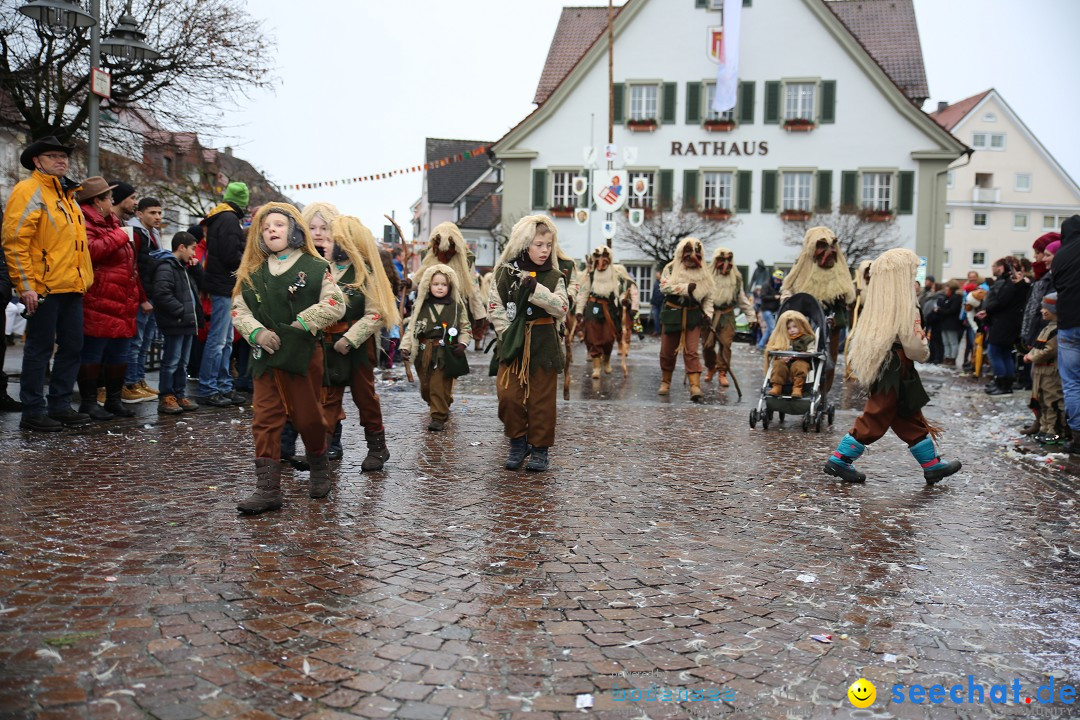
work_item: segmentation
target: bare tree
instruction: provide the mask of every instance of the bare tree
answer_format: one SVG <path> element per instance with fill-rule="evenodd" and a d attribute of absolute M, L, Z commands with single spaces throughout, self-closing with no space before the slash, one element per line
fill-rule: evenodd
<path fill-rule="evenodd" d="M 850 212 L 835 211 L 827 214 L 817 213 L 802 221 L 789 221 L 784 223 L 784 244 L 801 248 L 807 228 L 825 226 L 832 230 L 836 235 L 850 267 L 855 268 L 861 260 L 873 258 L 886 250 L 896 247 L 900 244 L 899 232 L 893 216 L 883 217 L 866 211 Z"/>
<path fill-rule="evenodd" d="M 510 234 L 512 229 L 517 222 L 527 215 L 524 211 L 503 216 L 498 224 L 493 228 L 488 231 L 495 242 L 498 254 L 500 254 L 509 240 Z"/>
<path fill-rule="evenodd" d="M 103 103 L 103 109 L 149 107 L 166 125 L 193 130 L 217 129 L 222 106 L 246 96 L 253 90 L 271 86 L 269 46 L 261 22 L 250 17 L 242 0 L 133 0 L 131 12 L 146 33 L 148 43 L 162 55 L 158 60 L 126 63 L 102 55 L 102 66 L 112 75 L 112 99 Z M 90 29 L 82 29 L 56 34 L 16 11 L 25 0 L 0 0 L 0 91 L 8 95 L 33 138 L 52 134 L 64 139 L 80 136 L 88 121 L 89 63 Z M 122 0 L 102 0 L 102 25 L 106 30 L 115 26 L 126 5 Z"/>
<path fill-rule="evenodd" d="M 697 237 L 706 246 L 733 236 L 735 229 L 742 222 L 737 219 L 715 220 L 683 207 L 682 202 L 677 198 L 672 208 L 657 211 L 647 218 L 639 228 L 628 225 L 615 237 L 621 245 L 635 248 L 656 262 L 658 267 L 663 267 L 672 260 L 678 243 L 686 237 Z"/>

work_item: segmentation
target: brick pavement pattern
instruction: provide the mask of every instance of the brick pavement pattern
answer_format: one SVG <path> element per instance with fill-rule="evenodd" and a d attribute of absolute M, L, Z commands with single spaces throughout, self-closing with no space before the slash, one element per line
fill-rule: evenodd
<path fill-rule="evenodd" d="M 656 344 L 635 349 L 628 380 L 618 371 L 594 385 L 574 366 L 574 400 L 561 402 L 552 471 L 540 475 L 501 470 L 506 448 L 497 419 L 491 378 L 471 375 L 459 385 L 452 419 L 444 433 L 431 433 L 416 388 L 381 389 L 392 458 L 383 473 L 360 474 L 364 437 L 353 416 L 345 423 L 346 453 L 330 500 L 308 500 L 305 473 L 285 471 L 285 508 L 257 517 L 238 516 L 233 505 L 253 484 L 248 407 L 161 418 L 141 405 L 139 417 L 52 436 L 26 436 L 11 416 L 0 421 L 0 712 L 3 718 L 245 718 L 579 718 L 578 696 L 594 695 L 589 718 L 749 717 L 770 718 L 852 717 L 846 687 L 861 676 L 878 686 L 873 711 L 899 717 L 986 717 L 990 709 L 890 703 L 893 683 L 1020 682 L 1031 691 L 1050 679 L 1076 684 L 1080 612 L 1075 476 L 998 454 L 979 431 L 974 413 L 1005 412 L 1023 420 L 1023 397 L 992 405 L 973 383 L 925 373 L 936 396 L 928 414 L 953 423 L 943 448 L 966 463 L 963 473 L 930 489 L 903 444 L 889 436 L 858 464 L 870 477 L 865 486 L 844 486 L 821 474 L 820 465 L 857 413 L 842 408 L 831 431 L 804 434 L 794 420 L 785 429 L 751 430 L 746 419 L 753 400 L 707 388 L 707 403 L 693 406 L 677 380 L 670 398 L 657 398 Z M 728 702 L 627 702 L 614 699 L 614 686 L 645 688 L 733 689 Z M 740 345 L 734 363 L 745 393 L 757 396 L 761 358 Z M 998 716 L 1031 716 L 1022 703 L 994 708 Z M 832 645 L 810 639 L 813 634 L 832 634 Z"/>

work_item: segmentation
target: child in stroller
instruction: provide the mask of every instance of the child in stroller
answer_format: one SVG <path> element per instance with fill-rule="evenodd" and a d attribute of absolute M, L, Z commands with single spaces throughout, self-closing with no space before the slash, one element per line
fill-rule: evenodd
<path fill-rule="evenodd" d="M 772 368 L 769 376 L 771 388 L 768 392 L 769 397 L 781 397 L 784 384 L 792 385 L 790 396 L 797 399 L 802 397 L 804 383 L 811 368 L 811 363 L 809 358 L 794 355 L 770 357 L 773 351 L 790 351 L 796 353 L 813 353 L 816 349 L 816 338 L 808 320 L 801 312 L 790 310 L 781 315 L 766 348 L 766 364 L 772 358 Z"/>

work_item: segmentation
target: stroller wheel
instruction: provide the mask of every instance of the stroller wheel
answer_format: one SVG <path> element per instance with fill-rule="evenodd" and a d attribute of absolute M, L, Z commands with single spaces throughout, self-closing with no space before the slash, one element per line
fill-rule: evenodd
<path fill-rule="evenodd" d="M 785 413 L 781 412 L 779 414 L 779 423 L 783 423 L 785 419 Z"/>
<path fill-rule="evenodd" d="M 809 431 L 811 424 L 811 416 L 809 412 L 803 415 L 802 424 L 802 429 L 804 433 Z"/>
<path fill-rule="evenodd" d="M 752 429 L 756 427 L 758 420 L 758 412 L 756 408 L 755 408 L 750 411 L 749 420 L 749 424 Z"/>
<path fill-rule="evenodd" d="M 771 414 L 772 415 L 771 411 L 767 411 L 760 416 L 762 426 L 764 430 L 768 430 L 772 420 Z"/>
<path fill-rule="evenodd" d="M 824 413 L 819 413 L 816 418 L 815 425 L 815 430 L 818 434 L 822 432 L 824 417 Z"/>

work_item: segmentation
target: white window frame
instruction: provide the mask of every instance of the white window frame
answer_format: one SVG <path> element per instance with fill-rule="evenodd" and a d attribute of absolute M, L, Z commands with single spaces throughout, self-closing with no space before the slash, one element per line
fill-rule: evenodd
<path fill-rule="evenodd" d="M 1014 190 L 1017 192 L 1032 192 L 1032 173 L 1016 173 L 1014 180 Z M 1026 177 L 1026 187 L 1021 187 L 1021 179 Z"/>
<path fill-rule="evenodd" d="M 573 178 L 581 172 L 577 170 L 553 169 L 550 172 L 551 180 L 549 197 L 550 201 L 549 208 L 564 207 L 576 207 L 578 203 L 578 197 L 573 191 Z"/>
<path fill-rule="evenodd" d="M 810 170 L 792 170 L 781 172 L 780 212 L 796 211 L 813 212 L 814 182 L 815 172 Z"/>
<path fill-rule="evenodd" d="M 703 94 L 705 104 L 702 110 L 702 116 L 705 121 L 721 121 L 736 122 L 735 112 L 736 108 L 721 113 L 717 113 L 712 110 L 713 101 L 715 97 L 716 87 L 716 82 L 708 82 L 704 84 L 705 91 Z"/>
<path fill-rule="evenodd" d="M 994 151 L 1004 151 L 1006 148 L 1006 137 L 1005 133 L 990 133 L 988 149 Z M 1000 146 L 995 146 L 994 141 L 1000 139 Z"/>
<path fill-rule="evenodd" d="M 972 133 L 972 148 L 997 152 L 1006 150 L 1006 133 L 993 133 L 986 131 L 980 131 Z M 1000 139 L 1000 146 L 994 146 L 994 139 Z"/>
<path fill-rule="evenodd" d="M 943 266 L 947 267 L 951 265 L 951 249 L 946 247 L 943 251 Z"/>
<path fill-rule="evenodd" d="M 973 268 L 986 267 L 988 254 L 986 250 L 972 250 L 971 255 L 971 264 Z M 982 261 L 977 263 L 976 259 L 976 255 L 982 255 Z"/>
<path fill-rule="evenodd" d="M 660 123 L 661 84 L 653 82 L 628 83 L 628 105 L 627 120 L 632 121 L 645 121 L 650 120 Z M 651 99 L 647 96 L 651 90 Z"/>
<path fill-rule="evenodd" d="M 988 137 L 989 133 L 983 132 L 975 132 L 972 136 L 972 148 L 979 149 L 984 149 L 988 147 Z"/>
<path fill-rule="evenodd" d="M 945 228 L 949 229 L 953 227 L 953 211 L 947 210 L 945 214 Z"/>
<path fill-rule="evenodd" d="M 946 187 L 949 189 L 953 189 L 955 182 L 955 171 L 950 169 L 947 173 L 946 182 Z"/>
<path fill-rule="evenodd" d="M 783 98 L 782 121 L 802 119 L 817 123 L 818 81 L 810 80 L 791 80 L 783 82 Z M 793 99 L 792 95 L 793 91 L 799 93 Z"/>
<path fill-rule="evenodd" d="M 1028 231 L 1030 228 L 1030 217 L 1029 213 L 1014 213 L 1012 230 L 1017 231 Z M 1023 223 L 1022 225 L 1017 222 L 1021 218 L 1023 218 Z"/>
<path fill-rule="evenodd" d="M 865 171 L 861 173 L 860 184 L 860 207 L 864 210 L 891 212 L 893 208 L 894 173 L 887 171 Z M 870 185 L 866 185 L 869 179 Z M 870 194 L 868 199 L 868 189 Z"/>
<path fill-rule="evenodd" d="M 654 265 L 648 264 L 625 264 L 628 273 L 637 285 L 639 290 L 639 298 L 643 305 L 649 302 L 655 277 Z"/>
<path fill-rule="evenodd" d="M 1043 215 L 1043 225 L 1042 223 L 1043 230 L 1050 231 L 1059 231 L 1062 223 L 1069 215 L 1044 214 Z M 1052 223 L 1048 225 L 1046 221 L 1048 218 L 1052 219 Z"/>
<path fill-rule="evenodd" d="M 701 190 L 702 210 L 721 209 L 734 213 L 736 184 L 735 171 L 727 169 L 711 169 L 702 171 Z M 710 192 L 710 175 L 716 182 L 715 187 Z M 724 191 L 726 183 L 726 199 Z"/>
<path fill-rule="evenodd" d="M 985 211 L 973 211 L 972 229 L 983 230 L 990 228 L 990 221 L 989 212 Z M 977 220 L 980 215 L 985 218 L 985 224 L 981 225 L 977 224 Z"/>
<path fill-rule="evenodd" d="M 627 169 L 628 190 L 627 207 L 632 208 L 652 209 L 656 207 L 658 169 Z M 644 196 L 638 197 L 632 190 L 634 182 L 643 175 L 648 181 L 648 189 Z"/>
<path fill-rule="evenodd" d="M 989 112 L 983 115 L 983 122 L 993 123 L 996 122 L 997 118 L 995 114 L 991 112 Z"/>

